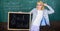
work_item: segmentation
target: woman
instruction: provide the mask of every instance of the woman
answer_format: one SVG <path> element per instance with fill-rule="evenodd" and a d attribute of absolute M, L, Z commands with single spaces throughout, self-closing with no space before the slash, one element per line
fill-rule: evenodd
<path fill-rule="evenodd" d="M 54 13 L 54 10 L 48 5 L 43 3 L 41 0 L 40 2 L 37 2 L 37 6 L 36 6 L 37 7 L 32 9 L 32 11 L 30 13 L 33 14 L 32 22 L 30 27 L 30 31 L 39 31 L 39 27 L 42 25 L 42 26 L 45 26 L 45 23 L 43 23 L 41 24 L 41 21 L 43 21 L 43 20 L 46 21 L 46 23 L 47 25 L 50 25 L 49 21 L 48 14 L 51 14 Z M 44 6 L 48 7 L 49 10 L 45 9 Z M 41 24 L 41 25 L 40 25 Z"/>

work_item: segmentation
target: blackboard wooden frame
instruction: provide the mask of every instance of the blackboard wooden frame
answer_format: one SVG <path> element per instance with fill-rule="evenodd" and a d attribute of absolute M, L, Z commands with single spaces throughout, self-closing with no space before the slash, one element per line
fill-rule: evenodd
<path fill-rule="evenodd" d="M 28 12 L 8 12 L 8 25 L 7 26 L 8 30 L 31 30 L 29 29 L 13 29 L 9 28 L 9 14 L 12 13 L 18 13 L 23 14 L 21 13 L 26 14 L 30 14 L 29 24 L 29 28 L 30 28 L 31 20 L 31 14 Z"/>

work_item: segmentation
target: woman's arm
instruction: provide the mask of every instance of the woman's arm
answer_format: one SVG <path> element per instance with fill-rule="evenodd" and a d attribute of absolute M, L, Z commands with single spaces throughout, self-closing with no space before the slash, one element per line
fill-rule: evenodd
<path fill-rule="evenodd" d="M 54 13 L 54 12 L 53 8 L 46 4 L 43 5 L 47 7 L 48 7 L 49 10 L 47 10 L 48 14 L 50 14 Z"/>

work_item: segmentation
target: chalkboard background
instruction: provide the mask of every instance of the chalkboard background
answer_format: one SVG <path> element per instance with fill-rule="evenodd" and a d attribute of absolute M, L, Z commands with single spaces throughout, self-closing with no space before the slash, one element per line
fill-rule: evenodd
<path fill-rule="evenodd" d="M 37 1 L 41 1 L 39 0 L 0 0 L 0 22 L 7 22 L 8 20 L 8 12 L 12 12 L 10 11 L 14 12 L 18 12 L 20 11 L 24 12 L 28 12 L 32 10 L 34 7 L 35 9 L 36 3 Z M 60 19 L 60 12 L 59 14 L 60 10 L 60 0 L 40 0 L 43 1 L 45 3 L 46 3 L 52 7 L 55 11 L 55 13 L 51 15 L 49 15 L 50 21 L 59 21 Z"/>

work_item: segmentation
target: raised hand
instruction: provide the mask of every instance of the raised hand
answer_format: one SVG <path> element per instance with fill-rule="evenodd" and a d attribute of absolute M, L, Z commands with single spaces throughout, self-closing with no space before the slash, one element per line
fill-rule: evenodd
<path fill-rule="evenodd" d="M 47 6 L 47 4 L 44 4 L 44 6 Z"/>

